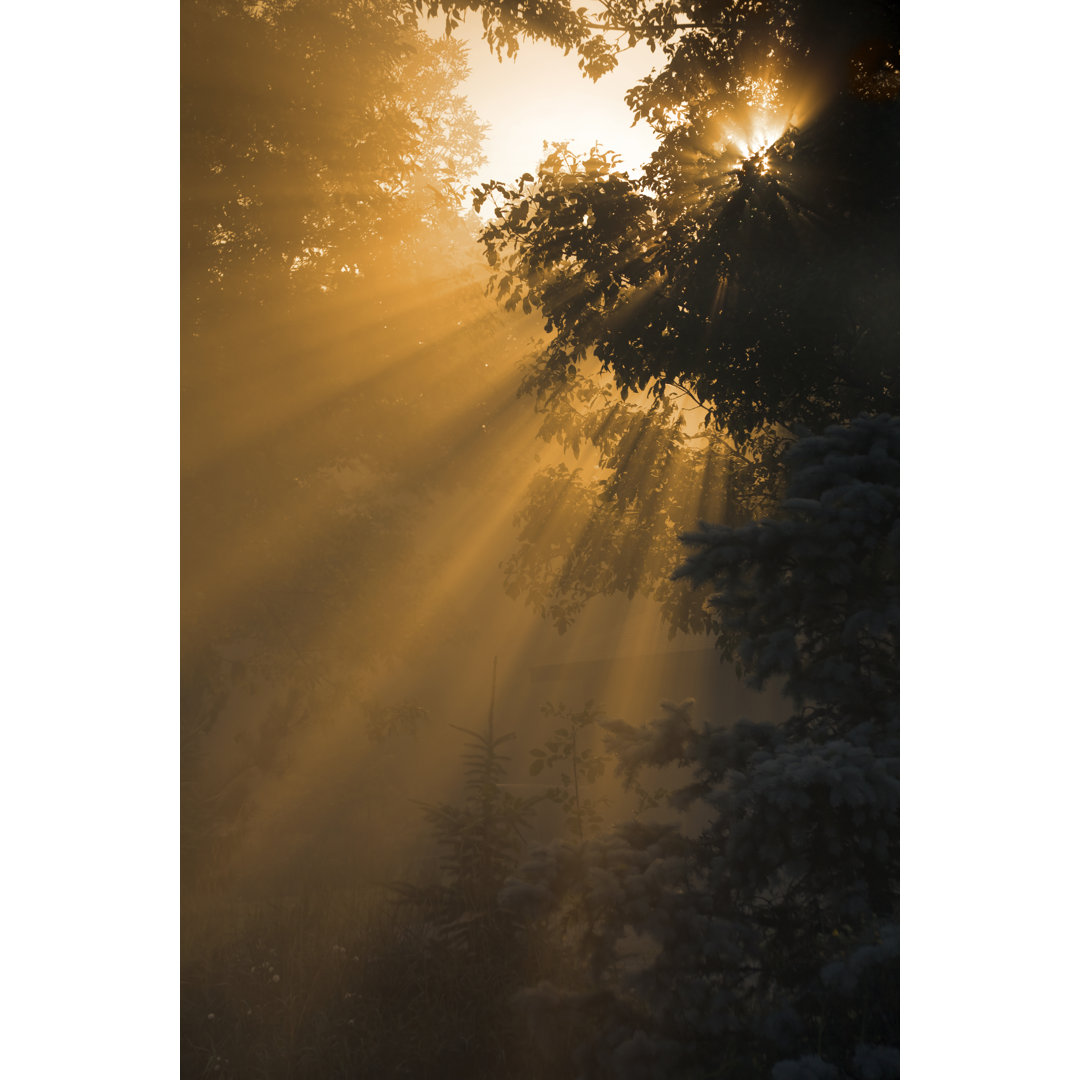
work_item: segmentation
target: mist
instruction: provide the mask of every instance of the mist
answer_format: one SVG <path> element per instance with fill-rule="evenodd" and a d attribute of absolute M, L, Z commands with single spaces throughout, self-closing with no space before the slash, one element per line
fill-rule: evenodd
<path fill-rule="evenodd" d="M 187 2 L 182 11 L 182 669 L 181 674 L 182 1074 L 244 1077 L 682 1076 L 718 1063 L 717 1031 L 734 1032 L 721 1075 L 742 1075 L 810 1054 L 813 1004 L 795 982 L 874 943 L 872 1020 L 834 1026 L 813 1051 L 853 1076 L 892 1075 L 894 921 L 895 529 L 895 206 L 887 192 L 895 140 L 892 53 L 858 53 L 866 27 L 850 30 L 862 73 L 851 91 L 822 83 L 817 130 L 798 79 L 799 125 L 817 132 L 802 151 L 788 113 L 770 116 L 768 146 L 726 130 L 692 78 L 683 101 L 636 103 L 658 149 L 629 174 L 596 130 L 590 150 L 546 129 L 543 101 L 520 100 L 520 129 L 536 146 L 529 174 L 488 181 L 483 104 L 463 96 L 469 56 L 459 37 L 425 34 L 411 4 Z M 766 901 L 795 922 L 811 906 L 831 937 L 817 957 L 800 922 L 782 992 L 745 976 L 733 945 L 704 944 Z M 563 22 L 518 25 L 482 3 L 494 51 L 579 56 L 585 76 L 616 66 L 622 35 Z M 738 800 L 803 754 L 784 783 L 827 785 L 859 768 L 873 793 L 803 822 Z M 862 175 L 830 187 L 842 110 L 859 124 Z M 736 1002 L 727 1021 L 680 1021 L 656 979 L 721 996 L 687 1014 L 706 1018 Z M 682 973 L 672 926 L 694 924 L 703 964 L 735 964 L 728 976 Z M 852 482 L 870 494 L 849 506 L 832 526 L 830 485 Z M 808 787 L 776 807 L 830 806 L 828 790 Z M 748 947 L 767 968 L 782 948 L 780 931 Z M 856 209 L 859 228 L 822 216 L 838 199 Z M 455 30 L 454 5 L 415 5 Z M 824 852 L 860 851 L 850 871 Z M 673 34 L 648 24 L 629 44 Z M 691 217 L 706 256 L 690 260 Z"/>

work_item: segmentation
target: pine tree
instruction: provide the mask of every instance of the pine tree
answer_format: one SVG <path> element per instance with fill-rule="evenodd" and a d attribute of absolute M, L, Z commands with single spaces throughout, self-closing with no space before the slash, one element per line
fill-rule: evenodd
<path fill-rule="evenodd" d="M 898 656 L 898 421 L 865 417 L 800 441 L 791 454 L 789 496 L 778 516 L 738 528 L 708 527 L 685 539 L 696 548 L 682 573 L 717 590 L 713 600 L 722 627 L 739 638 L 742 663 L 751 683 L 781 676 L 794 711 L 781 726 L 694 716 L 693 702 L 665 705 L 663 717 L 641 729 L 610 723 L 628 779 L 645 769 L 681 764 L 691 776 L 670 798 L 673 819 L 630 823 L 587 845 L 584 879 L 593 934 L 587 940 L 594 979 L 587 998 L 543 985 L 524 995 L 536 1013 L 594 1009 L 596 1033 L 581 1045 L 577 1065 L 581 1077 L 739 1078 L 880 1080 L 898 1075 L 899 791 Z M 541 912 L 555 909 L 566 897 L 566 854 L 551 848 L 522 866 L 522 884 L 504 896 Z"/>

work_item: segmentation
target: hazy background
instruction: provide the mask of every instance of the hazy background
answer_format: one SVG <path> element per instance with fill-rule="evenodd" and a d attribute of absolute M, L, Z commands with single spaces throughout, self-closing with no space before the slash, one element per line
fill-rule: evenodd
<path fill-rule="evenodd" d="M 266 898 L 326 887 L 377 886 L 421 872 L 430 853 L 418 802 L 453 801 L 461 791 L 461 728 L 486 724 L 497 656 L 494 714 L 497 733 L 514 733 L 509 781 L 524 793 L 542 793 L 550 782 L 527 777 L 528 753 L 550 733 L 540 711 L 545 701 L 579 711 L 591 699 L 606 715 L 644 723 L 665 699 L 695 698 L 736 715 L 770 715 L 771 703 L 748 692 L 720 665 L 709 639 L 672 631 L 648 596 L 597 596 L 563 632 L 506 589 L 506 563 L 522 537 L 519 516 L 539 469 L 559 463 L 599 474 L 587 451 L 580 459 L 540 440 L 533 400 L 517 393 L 525 365 L 544 339 L 540 317 L 506 312 L 484 293 L 489 271 L 473 236 L 481 219 L 460 204 L 462 187 L 490 177 L 514 178 L 546 157 L 545 138 L 586 154 L 597 141 L 637 167 L 656 145 L 645 124 L 633 129 L 622 96 L 654 62 L 646 47 L 626 53 L 616 72 L 594 84 L 547 44 L 525 43 L 515 61 L 496 61 L 471 17 L 448 44 L 439 32 L 401 67 L 375 36 L 353 101 L 326 99 L 326 72 L 318 71 L 303 112 L 248 114 L 246 80 L 263 85 L 280 46 L 236 40 L 219 59 L 189 45 L 194 116 L 184 151 L 192 239 L 185 241 L 185 342 L 182 372 L 184 881 L 192 888 Z M 324 177 L 338 165 L 335 124 L 370 100 L 379 101 L 359 164 L 346 164 L 342 182 L 360 203 L 340 205 Z M 338 223 L 320 247 L 296 248 L 304 216 L 293 207 L 301 182 L 320 194 L 317 212 Z M 220 213 L 206 178 L 234 178 L 246 216 L 235 225 L 197 227 L 202 214 Z M 252 124 L 328 163 L 292 177 L 269 143 L 241 144 Z M 667 546 L 655 555 L 662 577 L 677 565 L 676 530 L 697 525 L 695 497 L 681 520 L 656 522 Z M 549 540 L 572 543 L 588 526 L 585 517 L 554 502 L 547 511 Z M 625 801 L 613 776 L 603 784 L 614 821 Z M 224 138 L 235 139 L 235 159 L 221 158 Z"/>

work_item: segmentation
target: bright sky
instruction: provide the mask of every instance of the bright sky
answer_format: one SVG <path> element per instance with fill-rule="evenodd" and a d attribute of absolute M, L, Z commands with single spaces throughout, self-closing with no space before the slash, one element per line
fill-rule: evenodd
<path fill-rule="evenodd" d="M 489 179 L 511 180 L 534 168 L 543 157 L 543 141 L 571 141 L 571 150 L 586 151 L 596 142 L 622 156 L 622 167 L 635 173 L 648 159 L 657 144 L 646 124 L 631 127 L 632 115 L 623 97 L 662 58 L 641 45 L 620 55 L 618 68 L 594 83 L 579 71 L 575 55 L 564 56 L 560 50 L 546 43 L 524 42 L 514 60 L 497 61 L 483 40 L 480 16 L 471 13 L 453 35 L 468 42 L 471 74 L 461 88 L 484 122 L 490 125 L 484 147 L 488 162 L 474 182 Z M 443 35 L 445 21 L 440 18 L 427 21 L 425 28 L 433 37 Z"/>

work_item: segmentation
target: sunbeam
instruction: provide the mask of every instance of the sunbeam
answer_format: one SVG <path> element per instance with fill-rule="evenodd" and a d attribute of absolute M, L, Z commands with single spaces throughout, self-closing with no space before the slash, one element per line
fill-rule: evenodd
<path fill-rule="evenodd" d="M 893 1076 L 891 1011 L 852 1004 L 889 986 L 893 922 L 896 459 L 893 137 L 899 67 L 890 5 L 825 6 L 757 3 L 441 0 L 186 1 L 182 6 L 182 648 L 183 1076 L 515 1078 L 818 1075 Z"/>

